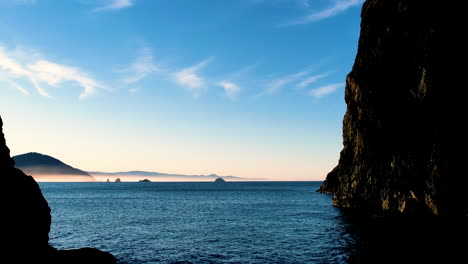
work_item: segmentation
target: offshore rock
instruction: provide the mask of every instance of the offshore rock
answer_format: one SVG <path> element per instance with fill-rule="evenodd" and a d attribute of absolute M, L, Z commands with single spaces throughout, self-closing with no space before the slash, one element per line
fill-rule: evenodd
<path fill-rule="evenodd" d="M 6 144 L 3 132 L 3 123 L 0 116 L 0 170 L 1 184 L 0 198 L 2 202 L 2 231 L 1 262 L 6 261 L 9 263 L 79 263 L 77 262 L 69 262 L 70 259 L 81 260 L 85 260 L 80 263 L 115 263 L 116 259 L 111 254 L 95 249 L 82 249 L 69 251 L 63 250 L 56 250 L 48 244 L 51 219 L 50 209 L 47 202 L 43 196 L 39 186 L 33 178 L 25 174 L 20 170 L 14 167 L 14 161 L 10 156 L 10 152 Z"/>
<path fill-rule="evenodd" d="M 381 215 L 435 215 L 466 216 L 468 212 L 467 180 L 466 169 L 463 165 L 466 161 L 465 151 L 467 130 L 464 125 L 465 116 L 463 106 L 466 99 L 460 95 L 466 86 L 457 62 L 465 49 L 460 38 L 462 23 L 458 22 L 460 9 L 455 5 L 447 5 L 435 0 L 368 0 L 363 4 L 361 28 L 358 51 L 352 71 L 347 76 L 345 94 L 347 109 L 343 122 L 343 147 L 338 165 L 329 173 L 319 192 L 334 193 L 333 203 L 337 206 L 347 208 L 356 208 L 370 214 Z"/>

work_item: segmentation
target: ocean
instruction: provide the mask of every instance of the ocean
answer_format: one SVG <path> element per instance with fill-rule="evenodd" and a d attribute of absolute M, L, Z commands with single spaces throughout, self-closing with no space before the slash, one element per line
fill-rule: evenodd
<path fill-rule="evenodd" d="M 379 252 L 375 247 L 382 249 L 382 258 L 414 253 L 420 234 L 403 236 L 415 228 L 410 228 L 398 234 L 401 228 L 388 229 L 385 222 L 385 233 L 374 236 L 383 240 L 375 242 L 369 234 L 362 236 L 362 225 L 351 222 L 339 209 L 331 206 L 332 195 L 316 193 L 322 182 L 280 182 L 172 183 L 162 182 L 140 183 L 39 183 L 52 211 L 52 225 L 50 235 L 50 245 L 60 249 L 93 247 L 110 252 L 118 258 L 120 263 L 136 264 L 141 263 L 330 263 L 364 263 L 362 256 L 365 252 Z M 392 236 L 400 242 L 396 244 L 388 237 Z M 424 245 L 421 250 L 430 250 Z M 422 243 L 429 243 L 425 237 Z M 428 233 L 426 228 L 421 233 Z"/>
<path fill-rule="evenodd" d="M 343 236 L 344 228 L 339 210 L 331 206 L 331 196 L 314 192 L 319 188 L 321 182 L 270 182 L 182 183 L 153 182 L 149 183 L 39 183 L 52 211 L 52 225 L 50 235 L 50 244 L 57 248 L 66 249 L 81 247 L 95 247 L 112 253 L 123 263 L 337 263 L 346 260 L 347 237 Z"/>

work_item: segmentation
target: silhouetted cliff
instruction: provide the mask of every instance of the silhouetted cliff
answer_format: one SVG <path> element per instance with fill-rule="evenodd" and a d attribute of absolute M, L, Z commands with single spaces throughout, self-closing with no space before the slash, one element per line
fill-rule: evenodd
<path fill-rule="evenodd" d="M 0 198 L 2 202 L 2 231 L 1 260 L 6 260 L 10 263 L 111 263 L 115 263 L 115 258 L 108 253 L 89 248 L 73 250 L 57 250 L 53 248 L 48 244 L 51 221 L 50 209 L 47 202 L 44 198 L 38 185 L 32 177 L 25 174 L 20 170 L 14 167 L 14 162 L 9 153 L 9 150 L 6 144 L 3 132 L 3 123 L 0 116 L 0 168 L 1 184 Z"/>
<path fill-rule="evenodd" d="M 345 96 L 347 109 L 343 122 L 343 147 L 338 166 L 330 173 L 319 191 L 334 194 L 333 202 L 336 206 L 358 208 L 372 214 L 464 215 L 468 214 L 467 175 L 463 165 L 467 155 L 460 155 L 465 151 L 467 130 L 464 126 L 465 114 L 463 93 L 465 88 L 458 62 L 465 51 L 461 39 L 460 7 L 433 0 L 367 0 L 363 5 L 359 47 L 353 68 L 347 77 Z"/>
<path fill-rule="evenodd" d="M 2 189 L 0 192 L 2 204 L 2 224 L 3 228 L 2 235 L 2 258 L 9 259 L 5 256 L 16 256 L 12 258 L 19 261 L 13 263 L 28 263 L 20 261 L 25 258 L 40 259 L 47 255 L 52 248 L 49 247 L 48 240 L 48 234 L 50 229 L 51 221 L 50 210 L 47 202 L 44 198 L 38 185 L 32 177 L 24 174 L 21 170 L 14 168 L 14 161 L 10 157 L 8 148 L 6 145 L 2 128 L 3 124 L 0 116 L 0 170 Z"/>

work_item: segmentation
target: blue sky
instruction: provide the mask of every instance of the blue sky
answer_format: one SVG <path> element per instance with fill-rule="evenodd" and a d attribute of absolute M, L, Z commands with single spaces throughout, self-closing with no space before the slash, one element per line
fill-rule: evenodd
<path fill-rule="evenodd" d="M 356 54 L 359 31 L 361 0 L 175 0 L 168 1 L 156 0 L 2 0 L 0 4 L 0 113 L 4 121 L 7 140 L 13 155 L 33 151 L 51 155 L 81 169 L 108 171 L 145 170 L 170 173 L 230 175 L 277 180 L 322 180 L 337 162 L 342 145 L 341 124 L 345 111 L 344 88 L 346 74 L 350 71 Z"/>

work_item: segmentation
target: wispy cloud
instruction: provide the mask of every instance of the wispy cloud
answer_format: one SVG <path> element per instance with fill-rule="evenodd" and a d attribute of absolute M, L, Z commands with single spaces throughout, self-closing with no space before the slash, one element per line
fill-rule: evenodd
<path fill-rule="evenodd" d="M 274 94 L 278 92 L 285 86 L 299 80 L 308 74 L 308 71 L 302 71 L 297 73 L 285 76 L 274 80 L 270 82 L 267 86 L 267 88 L 259 95 L 270 94 Z"/>
<path fill-rule="evenodd" d="M 288 22 L 282 26 L 295 25 L 306 24 L 319 21 L 333 17 L 338 15 L 342 13 L 350 8 L 360 5 L 365 1 L 363 0 L 334 0 L 331 6 L 323 10 L 316 12 L 314 12 L 304 17 Z"/>
<path fill-rule="evenodd" d="M 187 88 L 191 92 L 194 97 L 198 97 L 206 88 L 205 85 L 205 81 L 197 72 L 206 66 L 213 58 L 208 58 L 195 65 L 181 70 L 173 73 L 174 80 L 179 84 Z"/>
<path fill-rule="evenodd" d="M 120 71 L 129 72 L 129 75 L 122 80 L 126 84 L 130 84 L 135 83 L 146 77 L 148 75 L 152 73 L 160 71 L 159 67 L 154 63 L 154 57 L 151 50 L 148 46 L 144 46 L 144 47 L 140 49 L 140 54 L 130 66 Z"/>
<path fill-rule="evenodd" d="M 243 78 L 247 75 L 248 75 L 253 71 L 261 64 L 257 63 L 254 63 L 256 64 L 253 64 L 246 66 L 235 72 L 228 74 L 228 79 L 234 79 Z"/>
<path fill-rule="evenodd" d="M 27 66 L 33 73 L 34 78 L 47 84 L 51 86 L 56 86 L 66 81 L 73 81 L 85 89 L 83 91 L 80 95 L 81 99 L 89 96 L 95 94 L 97 88 L 104 88 L 103 86 L 93 79 L 89 77 L 86 73 L 80 71 L 78 68 L 61 65 L 56 63 L 44 60 L 42 60 Z"/>
<path fill-rule="evenodd" d="M 241 90 L 239 86 L 232 82 L 228 81 L 222 81 L 217 84 L 223 88 L 227 96 L 232 100 L 236 99 L 237 95 L 240 91 Z"/>
<path fill-rule="evenodd" d="M 297 85 L 299 88 L 303 88 L 306 87 L 311 84 L 316 82 L 321 79 L 322 79 L 330 75 L 333 72 L 326 72 L 326 73 L 310 76 L 306 78 Z"/>
<path fill-rule="evenodd" d="M 9 79 L 4 80 L 12 87 L 16 89 L 21 92 L 21 93 L 25 95 L 29 95 L 29 92 L 27 90 L 17 83 Z"/>
<path fill-rule="evenodd" d="M 309 92 L 309 95 L 315 97 L 313 98 L 319 99 L 326 95 L 330 94 L 334 92 L 339 88 L 344 86 L 344 84 L 342 83 L 333 83 L 335 84 L 331 84 L 319 87 L 314 89 Z"/>
<path fill-rule="evenodd" d="M 101 6 L 94 9 L 91 11 L 96 12 L 107 11 L 116 10 L 133 6 L 134 5 L 134 1 L 132 0 L 108 0 L 106 5 Z"/>
<path fill-rule="evenodd" d="M 306 8 L 309 8 L 310 6 L 309 0 L 296 0 L 298 4 Z"/>
<path fill-rule="evenodd" d="M 27 90 L 11 79 L 24 79 L 30 82 L 40 95 L 47 97 L 50 95 L 42 88 L 42 84 L 55 87 L 64 82 L 71 81 L 76 83 L 84 89 L 80 95 L 80 99 L 85 98 L 95 93 L 98 88 L 104 88 L 106 87 L 92 78 L 86 73 L 75 67 L 66 66 L 57 63 L 42 59 L 31 62 L 26 61 L 20 56 L 15 56 L 15 52 L 10 52 L 0 45 L 0 72 L 7 78 L 7 82 L 14 88 L 25 94 L 30 94 Z"/>

